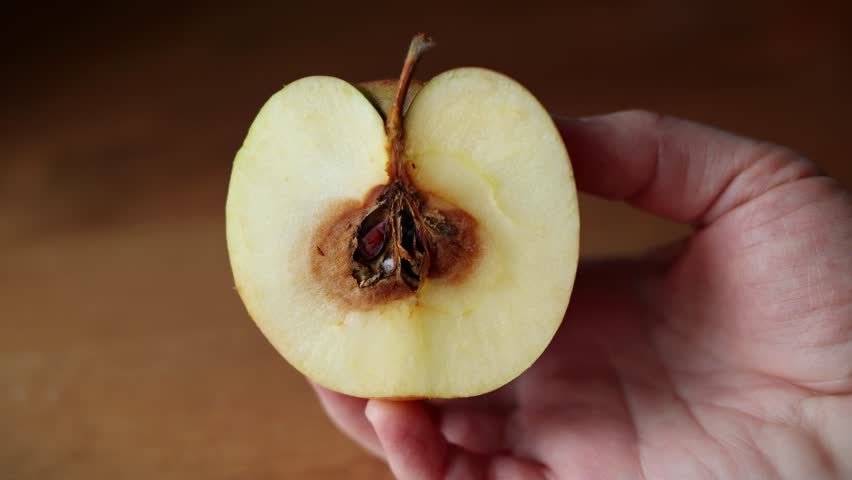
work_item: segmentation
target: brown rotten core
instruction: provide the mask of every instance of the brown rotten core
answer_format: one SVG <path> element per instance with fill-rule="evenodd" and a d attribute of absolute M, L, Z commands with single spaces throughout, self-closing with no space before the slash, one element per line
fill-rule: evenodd
<path fill-rule="evenodd" d="M 375 205 L 361 223 L 352 239 L 351 267 L 353 276 L 361 288 L 368 288 L 382 281 L 390 280 L 404 283 L 411 291 L 416 291 L 429 271 L 431 257 L 434 251 L 435 236 L 443 232 L 455 233 L 455 227 L 447 223 L 438 211 L 425 211 L 419 196 L 404 167 L 404 131 L 402 119 L 402 112 L 414 69 L 422 54 L 435 44 L 423 34 L 418 34 L 412 40 L 403 67 L 395 96 L 387 117 L 386 126 L 389 140 L 390 160 L 388 167 L 389 182 L 378 198 Z"/>
<path fill-rule="evenodd" d="M 418 34 L 411 42 L 393 102 L 387 115 L 386 124 L 389 146 L 388 183 L 374 188 L 359 206 L 351 202 L 335 206 L 321 224 L 313 242 L 312 271 L 330 296 L 352 308 L 362 309 L 410 295 L 418 290 L 427 277 L 460 280 L 468 272 L 479 254 L 475 220 L 464 211 L 428 192 L 418 191 L 406 167 L 417 168 L 404 159 L 403 110 L 414 68 L 421 55 L 434 44 L 424 34 Z"/>

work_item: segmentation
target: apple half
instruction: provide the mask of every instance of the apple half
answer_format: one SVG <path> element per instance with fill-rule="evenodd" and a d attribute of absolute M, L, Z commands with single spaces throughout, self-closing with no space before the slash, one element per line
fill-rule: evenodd
<path fill-rule="evenodd" d="M 409 90 L 414 64 L 432 42 L 420 34 L 412 41 L 400 81 L 369 82 L 358 87 L 337 78 L 316 76 L 296 80 L 272 96 L 257 115 L 234 162 L 227 199 L 227 241 L 236 287 L 249 313 L 273 346 L 299 371 L 324 387 L 358 397 L 425 398 L 468 397 L 491 391 L 516 378 L 541 355 L 561 323 L 571 294 L 578 260 L 579 215 L 572 170 L 564 144 L 547 111 L 523 86 L 501 74 L 481 68 L 460 68 L 445 72 Z"/>

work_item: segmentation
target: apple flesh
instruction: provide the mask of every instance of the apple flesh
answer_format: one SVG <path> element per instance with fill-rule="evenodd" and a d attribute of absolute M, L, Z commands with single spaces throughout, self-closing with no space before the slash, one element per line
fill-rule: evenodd
<path fill-rule="evenodd" d="M 226 209 L 228 246 L 236 287 L 251 317 L 276 349 L 300 372 L 329 389 L 360 397 L 443 398 L 472 396 L 494 390 L 518 376 L 539 357 L 560 325 L 571 294 L 577 264 L 579 223 L 575 188 L 568 154 L 548 113 L 524 87 L 504 75 L 480 67 L 449 70 L 408 92 L 398 173 L 391 168 L 395 151 L 382 115 L 390 117 L 398 82 L 378 81 L 356 87 L 340 79 L 316 76 L 296 80 L 272 96 L 259 112 L 234 162 Z M 360 285 L 352 265 L 359 249 L 386 248 L 388 224 L 363 227 L 393 184 L 399 184 L 403 177 L 421 219 L 437 215 L 449 228 L 421 232 L 431 238 L 423 277 L 413 284 L 386 278 L 367 286 Z"/>

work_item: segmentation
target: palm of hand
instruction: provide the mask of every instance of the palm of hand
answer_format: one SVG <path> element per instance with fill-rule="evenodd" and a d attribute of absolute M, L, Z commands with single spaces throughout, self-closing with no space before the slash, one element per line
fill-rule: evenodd
<path fill-rule="evenodd" d="M 399 478 L 589 478 L 593 479 L 794 478 L 837 479 L 852 474 L 852 463 L 841 455 L 852 446 L 852 259 L 848 252 L 852 231 L 852 202 L 842 189 L 784 150 L 761 150 L 760 146 L 699 127 L 633 113 L 612 117 L 609 125 L 579 127 L 592 130 L 589 144 L 572 145 L 574 152 L 594 151 L 603 159 L 634 154 L 641 139 L 657 135 L 651 150 L 674 159 L 687 141 L 719 143 L 734 157 L 738 148 L 749 154 L 726 174 L 695 180 L 695 159 L 657 165 L 653 176 L 634 185 L 610 185 L 602 175 L 578 168 L 578 181 L 584 181 L 588 190 L 613 198 L 629 198 L 632 203 L 677 220 L 704 224 L 688 241 L 643 259 L 590 262 L 581 265 L 566 321 L 543 356 L 518 379 L 491 394 L 471 399 L 419 403 L 353 399 L 317 388 L 332 419 L 360 443 L 388 461 Z M 631 140 L 620 153 L 617 136 Z M 687 178 L 679 193 L 672 178 Z M 669 204 L 677 192 L 684 200 Z M 718 166 L 702 164 L 703 173 Z"/>
<path fill-rule="evenodd" d="M 575 295 L 562 329 L 541 359 L 520 378 L 489 398 L 491 413 L 484 416 L 444 404 L 444 430 L 449 440 L 485 455 L 508 451 L 539 463 L 556 478 L 841 478 L 831 458 L 839 454 L 819 439 L 827 430 L 852 432 L 849 368 L 841 351 L 814 364 L 811 359 L 823 349 L 850 342 L 851 319 L 837 315 L 816 319 L 832 300 L 818 278 L 822 260 L 843 252 L 817 252 L 814 240 L 823 232 L 811 230 L 804 238 L 785 238 L 784 231 L 817 222 L 822 214 L 817 203 L 754 228 L 740 223 L 755 220 L 751 212 L 740 212 L 719 221 L 666 253 L 645 261 L 611 261 L 582 265 Z M 747 243 L 754 238 L 783 238 L 785 251 L 811 254 L 801 259 L 772 255 L 777 252 L 769 243 L 750 249 Z M 800 312 L 789 308 L 783 316 L 774 307 L 787 293 L 818 297 L 822 298 L 809 298 Z"/>

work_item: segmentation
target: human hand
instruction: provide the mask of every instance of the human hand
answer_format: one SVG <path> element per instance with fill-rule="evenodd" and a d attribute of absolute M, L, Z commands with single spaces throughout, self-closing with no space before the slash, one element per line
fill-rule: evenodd
<path fill-rule="evenodd" d="M 792 151 L 681 120 L 642 112 L 623 112 L 580 121 L 558 120 L 572 159 L 579 188 L 593 194 L 624 201 L 658 215 L 697 227 L 687 240 L 637 259 L 614 259 L 581 263 L 572 300 L 562 326 L 543 356 L 518 379 L 490 394 L 470 399 L 398 402 L 348 397 L 314 386 L 331 419 L 358 443 L 385 460 L 399 479 L 631 479 L 768 478 L 815 479 L 852 478 L 852 195 Z"/>

